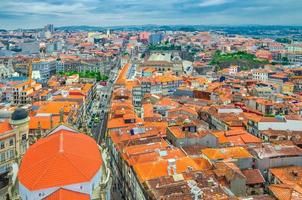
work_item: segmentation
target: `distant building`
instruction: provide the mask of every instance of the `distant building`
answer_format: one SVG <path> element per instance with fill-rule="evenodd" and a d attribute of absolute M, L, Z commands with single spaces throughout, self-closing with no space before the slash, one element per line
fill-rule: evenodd
<path fill-rule="evenodd" d="M 212 148 L 207 148 L 202 150 L 202 154 L 212 162 L 217 163 L 215 162 L 220 162 L 224 160 L 230 160 L 234 162 L 240 169 L 248 169 L 252 167 L 253 163 L 253 157 L 247 150 L 242 147 L 229 147 L 225 148 L 216 149 Z"/>
<path fill-rule="evenodd" d="M 273 130 L 294 131 L 301 131 L 302 127 L 302 119 L 300 116 L 296 115 L 288 115 L 284 117 L 253 117 L 249 119 L 248 120 L 247 126 L 247 130 L 254 135 L 258 137 L 262 137 L 261 131 L 264 131 L 272 129 Z"/>
<path fill-rule="evenodd" d="M 48 31 L 52 33 L 54 32 L 54 25 L 52 24 L 48 24 L 44 27 L 44 31 L 47 32 Z"/>
<path fill-rule="evenodd" d="M 264 50 L 260 50 L 256 51 L 256 57 L 260 59 L 264 59 L 267 60 L 272 61 L 273 57 L 272 58 L 272 53 L 270 51 Z"/>
<path fill-rule="evenodd" d="M 254 167 L 255 167 L 260 170 L 265 177 L 267 177 L 268 171 L 270 168 L 281 167 L 289 166 L 293 165 L 298 166 L 302 166 L 302 150 L 296 146 L 287 146 L 275 145 L 267 144 L 269 145 L 265 145 L 262 147 L 252 148 L 251 151 L 255 158 Z"/>
<path fill-rule="evenodd" d="M 52 54 L 55 50 L 55 43 L 47 43 L 46 46 L 46 50 L 45 48 L 46 53 Z"/>
<path fill-rule="evenodd" d="M 6 65 L 0 64 L 0 78 L 3 79 L 8 78 L 12 76 L 14 72 L 13 68 L 8 67 L 4 66 Z"/>
<path fill-rule="evenodd" d="M 42 85 L 37 83 L 34 81 L 31 82 L 27 81 L 25 82 L 24 82 L 9 86 L 6 91 L 7 99 L 8 100 L 14 105 L 23 105 L 32 103 L 32 99 L 33 101 L 31 94 L 35 91 L 40 90 L 42 87 Z"/>
<path fill-rule="evenodd" d="M 35 41 L 30 41 L 22 43 L 21 42 L 20 46 L 22 50 L 22 52 L 21 50 L 22 54 L 39 54 L 40 49 L 40 45 L 39 42 Z"/>
<path fill-rule="evenodd" d="M 152 44 L 156 44 L 161 43 L 161 42 L 164 38 L 163 34 L 161 33 L 153 33 L 149 35 L 149 43 Z"/>
<path fill-rule="evenodd" d="M 33 62 L 32 65 L 32 70 L 34 71 L 38 71 L 40 72 L 41 80 L 38 81 L 45 82 L 50 78 L 50 77 L 56 73 L 56 61 L 57 60 L 49 58 L 51 59 L 41 59 Z"/>
<path fill-rule="evenodd" d="M 266 82 L 268 81 L 268 78 L 270 74 L 268 70 L 260 69 L 256 69 L 258 70 L 252 70 L 252 76 L 253 80 L 261 81 Z"/>
<path fill-rule="evenodd" d="M 294 64 L 301 64 L 302 62 L 302 52 L 295 52 L 293 53 L 291 52 L 285 55 L 287 58 L 289 62 L 289 63 Z"/>
<path fill-rule="evenodd" d="M 150 34 L 149 32 L 141 32 L 139 36 L 139 39 L 142 41 L 148 41 Z"/>
<path fill-rule="evenodd" d="M 197 127 L 194 123 L 189 120 L 186 120 L 182 126 L 176 126 L 168 127 L 167 134 L 167 139 L 174 145 L 178 147 L 186 147 L 190 146 L 199 145 L 205 147 L 209 147 L 214 148 L 218 146 L 218 139 L 215 135 L 210 132 L 205 130 L 203 131 L 199 131 L 198 132 Z"/>

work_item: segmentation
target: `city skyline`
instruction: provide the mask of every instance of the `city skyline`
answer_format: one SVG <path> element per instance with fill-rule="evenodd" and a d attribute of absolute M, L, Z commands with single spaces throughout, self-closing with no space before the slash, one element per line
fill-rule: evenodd
<path fill-rule="evenodd" d="M 125 1 L 119 0 L 65 0 L 61 1 L 55 0 L 23 0 L 19 1 L 15 0 L 0 2 L 0 20 L 1 28 L 9 29 L 26 28 L 39 28 L 46 24 L 50 23 L 56 26 L 68 26 L 79 25 L 102 26 L 137 25 L 151 24 L 166 25 L 186 24 L 207 25 L 243 25 L 248 24 L 271 25 L 300 25 L 302 2 L 297 0 L 277 1 L 279 0 L 268 0 L 264 2 L 259 0 L 248 1 L 232 0 L 201 0 L 197 1 L 189 0 L 167 0 L 163 2 L 143 1 L 129 0 Z"/>
<path fill-rule="evenodd" d="M 191 200 L 282 200 L 287 196 L 302 200 L 302 25 L 302 0 L 164 0 L 158 1 L 140 0 L 0 0 L 0 200 L 168 200 L 180 199 Z"/>

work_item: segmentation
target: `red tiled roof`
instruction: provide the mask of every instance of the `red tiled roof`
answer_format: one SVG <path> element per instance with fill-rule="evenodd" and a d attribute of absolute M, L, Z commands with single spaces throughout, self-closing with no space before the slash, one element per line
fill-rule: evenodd
<path fill-rule="evenodd" d="M 91 138 L 85 135 L 64 130 L 61 130 L 45 138 L 41 139 L 28 149 L 22 160 L 20 169 L 18 175 L 19 180 L 28 190 L 38 190 L 53 187 L 61 186 L 90 181 L 96 174 L 100 168 L 102 163 L 101 154 L 95 141 Z"/>
<path fill-rule="evenodd" d="M 242 172 L 246 178 L 247 180 L 246 184 L 260 184 L 265 182 L 265 181 L 260 171 L 258 170 L 260 169 L 246 169 L 248 170 L 243 170 Z"/>
<path fill-rule="evenodd" d="M 42 200 L 45 200 L 77 200 L 89 200 L 90 198 L 91 197 L 87 194 L 85 194 L 74 191 L 63 189 L 59 189 L 51 194 Z"/>
<path fill-rule="evenodd" d="M 4 122 L 0 122 L 0 134 L 3 133 L 4 133 L 8 131 L 12 130 L 12 128 L 10 124 L 8 123 L 10 122 L 5 121 Z"/>
<path fill-rule="evenodd" d="M 273 184 L 268 187 L 272 194 L 279 200 L 297 200 L 302 199 L 302 194 L 301 187 L 293 186 L 295 185 L 279 184 Z"/>

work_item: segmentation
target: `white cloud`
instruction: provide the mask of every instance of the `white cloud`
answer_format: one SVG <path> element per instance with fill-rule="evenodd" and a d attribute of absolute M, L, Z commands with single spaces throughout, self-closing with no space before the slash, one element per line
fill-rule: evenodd
<path fill-rule="evenodd" d="M 0 28 L 4 28 L 11 27 L 16 28 L 25 27 L 41 27 L 43 24 L 52 23 L 57 26 L 66 25 L 113 25 L 148 24 L 245 24 L 249 23 L 262 24 L 301 24 L 301 18 L 302 0 L 288 0 L 284 1 L 276 0 L 183 0 L 162 0 L 158 1 L 150 0 L 0 0 Z"/>
<path fill-rule="evenodd" d="M 85 0 L 85 2 L 81 2 L 77 0 L 64 4 L 54 4 L 44 1 L 37 2 L 17 1 L 11 1 L 7 2 L 5 6 L 1 6 L 0 11 L 0 12 L 3 11 L 22 14 L 35 14 L 54 15 L 58 15 L 58 16 L 74 14 L 79 13 L 86 13 L 96 8 L 95 4 L 92 4 L 92 2 L 97 2 L 94 0 Z"/>
<path fill-rule="evenodd" d="M 204 7 L 213 6 L 220 5 L 231 2 L 231 0 L 203 0 L 199 5 L 200 7 Z"/>

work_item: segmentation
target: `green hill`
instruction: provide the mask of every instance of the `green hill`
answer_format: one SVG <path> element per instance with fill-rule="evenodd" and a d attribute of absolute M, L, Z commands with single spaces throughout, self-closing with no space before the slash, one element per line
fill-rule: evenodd
<path fill-rule="evenodd" d="M 232 65 L 239 65 L 241 70 L 249 70 L 251 69 L 263 67 L 264 65 L 270 63 L 266 60 L 261 60 L 257 59 L 255 55 L 244 52 L 228 53 L 221 53 L 220 51 L 216 51 L 211 60 L 210 64 L 215 66 L 215 70 L 218 71 L 222 69 L 230 67 Z"/>

